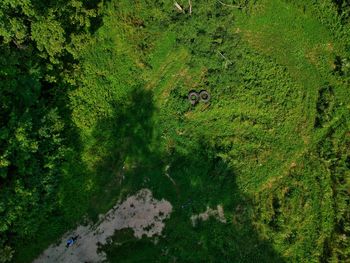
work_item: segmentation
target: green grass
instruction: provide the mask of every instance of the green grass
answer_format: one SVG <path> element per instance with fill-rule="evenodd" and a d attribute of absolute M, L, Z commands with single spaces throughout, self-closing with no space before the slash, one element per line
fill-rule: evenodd
<path fill-rule="evenodd" d="M 104 24 L 82 52 L 77 88 L 69 94 L 73 122 L 79 132 L 79 149 L 65 165 L 60 194 L 62 218 L 50 219 L 52 230 L 43 241 L 33 245 L 27 244 L 18 254 L 17 262 L 26 262 L 66 230 L 72 228 L 85 215 L 93 219 L 113 206 L 117 200 L 135 192 L 142 187 L 150 188 L 157 198 L 165 198 L 173 204 L 174 210 L 157 245 L 145 238 L 138 240 L 117 231 L 112 243 L 103 248 L 111 262 L 203 262 L 316 262 L 330 257 L 327 251 L 332 249 L 330 243 L 336 224 L 334 179 L 344 173 L 334 171 L 334 166 L 342 166 L 346 161 L 349 121 L 348 98 L 344 97 L 344 84 L 339 76 L 332 73 L 334 57 L 344 48 L 328 29 L 310 14 L 283 0 L 261 1 L 250 9 L 242 11 L 223 6 L 216 2 L 199 1 L 192 16 L 177 14 L 168 3 L 162 8 L 138 1 L 132 6 L 126 1 L 112 1 L 105 10 Z M 213 207 L 223 203 L 228 223 L 224 225 L 212 219 L 193 228 L 189 219 L 192 213 L 202 213 L 208 205 Z M 207 89 L 212 95 L 211 103 L 192 107 L 186 99 L 190 89 Z M 167 164 L 175 185 L 167 178 L 164 171 Z M 190 200 L 192 204 L 186 208 L 181 207 Z M 123 172 L 126 180 L 121 180 Z M 139 26 L 141 20 L 145 27 Z"/>
<path fill-rule="evenodd" d="M 336 54 L 339 48 L 337 43 L 332 38 L 329 31 L 316 20 L 310 14 L 306 14 L 290 5 L 278 0 L 266 1 L 262 7 L 253 11 L 251 17 L 242 19 L 238 26 L 249 43 L 258 50 L 272 57 L 277 63 L 287 67 L 288 71 L 296 82 L 301 84 L 301 90 L 306 98 L 307 103 L 304 103 L 303 116 L 305 116 L 305 122 L 309 123 L 309 133 L 312 130 L 315 117 L 315 106 L 319 88 L 327 83 L 334 85 L 336 81 L 334 77 L 330 74 Z"/>

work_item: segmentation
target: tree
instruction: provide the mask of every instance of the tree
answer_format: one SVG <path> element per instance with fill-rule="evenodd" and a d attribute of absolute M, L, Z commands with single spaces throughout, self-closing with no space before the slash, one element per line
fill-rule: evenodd
<path fill-rule="evenodd" d="M 65 93 L 69 86 L 65 81 L 66 74 L 74 68 L 77 62 L 76 53 L 82 47 L 81 43 L 90 37 L 92 32 L 91 19 L 97 18 L 100 1 L 93 1 L 71 0 L 67 1 L 21 0 L 2 0 L 0 4 L 0 77 L 0 216 L 0 263 L 10 260 L 14 252 L 13 245 L 17 239 L 30 238 L 35 236 L 38 229 L 44 218 L 57 208 L 57 188 L 60 179 L 61 169 L 68 146 L 63 134 L 69 121 L 69 115 L 65 115 L 64 103 Z"/>

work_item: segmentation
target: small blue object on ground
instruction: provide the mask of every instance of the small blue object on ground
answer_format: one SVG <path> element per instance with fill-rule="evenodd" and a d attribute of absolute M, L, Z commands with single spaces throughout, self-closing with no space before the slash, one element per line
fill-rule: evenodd
<path fill-rule="evenodd" d="M 75 235 L 77 236 L 71 237 L 67 240 L 66 245 L 67 248 L 71 246 L 76 242 L 74 241 L 77 241 L 79 237 L 79 235 Z"/>
<path fill-rule="evenodd" d="M 71 244 L 72 246 L 74 242 L 73 238 L 71 238 L 67 240 L 66 246 L 67 248 L 71 246 Z"/>

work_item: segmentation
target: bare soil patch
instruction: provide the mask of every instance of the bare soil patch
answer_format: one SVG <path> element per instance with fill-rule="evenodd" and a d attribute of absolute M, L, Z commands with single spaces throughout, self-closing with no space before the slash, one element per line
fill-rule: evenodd
<path fill-rule="evenodd" d="M 135 238 L 140 238 L 144 235 L 151 237 L 155 235 L 160 235 L 165 225 L 163 221 L 170 216 L 172 209 L 172 205 L 167 201 L 163 199 L 159 200 L 154 199 L 150 190 L 144 188 L 134 195 L 129 197 L 124 202 L 119 203 L 104 215 L 101 215 L 98 223 L 93 225 L 83 226 L 79 226 L 73 231 L 65 234 L 58 245 L 52 245 L 41 254 L 33 263 L 40 263 L 63 262 L 67 263 L 94 262 L 100 262 L 106 259 L 106 254 L 97 252 L 99 244 L 106 244 L 109 238 L 113 235 L 116 230 L 127 228 L 131 228 L 134 232 Z M 66 241 L 69 237 L 79 235 L 79 238 L 73 246 L 66 248 Z"/>
<path fill-rule="evenodd" d="M 213 209 L 209 207 L 207 207 L 206 211 L 202 213 L 196 215 L 192 215 L 191 217 L 192 225 L 195 226 L 198 220 L 206 221 L 210 218 L 208 217 L 213 217 L 217 219 L 219 221 L 223 223 L 226 223 L 226 219 L 224 213 L 224 211 L 222 205 L 217 205 L 217 209 Z"/>

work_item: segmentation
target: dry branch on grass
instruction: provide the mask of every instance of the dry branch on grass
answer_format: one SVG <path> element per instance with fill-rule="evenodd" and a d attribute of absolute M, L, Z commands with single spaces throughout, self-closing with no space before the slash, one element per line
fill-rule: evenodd
<path fill-rule="evenodd" d="M 226 60 L 226 62 L 228 62 L 230 64 L 234 63 L 230 60 L 219 51 L 217 51 L 220 56 Z"/>
<path fill-rule="evenodd" d="M 241 6 L 237 5 L 235 5 L 227 4 L 219 0 L 218 1 L 219 3 L 225 6 L 235 8 L 239 8 L 237 9 L 243 8 Z"/>
<path fill-rule="evenodd" d="M 184 11 L 182 7 L 175 1 L 174 4 L 176 8 L 180 11 L 184 13 Z"/>

